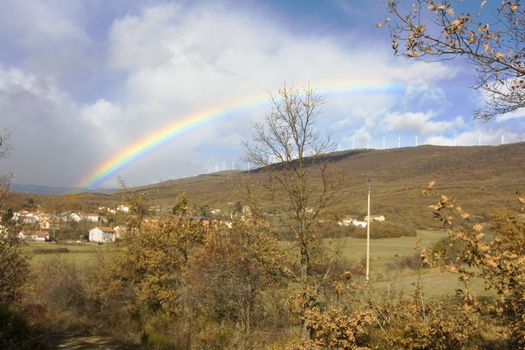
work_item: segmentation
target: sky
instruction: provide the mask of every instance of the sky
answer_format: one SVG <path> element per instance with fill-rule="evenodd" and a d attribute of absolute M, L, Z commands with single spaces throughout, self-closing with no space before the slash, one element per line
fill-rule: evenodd
<path fill-rule="evenodd" d="M 0 129 L 9 132 L 10 154 L 0 161 L 0 173 L 13 172 L 16 183 L 56 186 L 116 187 L 120 176 L 130 187 L 233 168 L 244 170 L 242 140 L 250 140 L 252 123 L 263 120 L 271 106 L 270 95 L 284 86 L 311 87 L 325 99 L 316 128 L 319 133 L 332 135 L 340 149 L 409 147 L 424 144 L 477 146 L 523 141 L 525 137 L 525 115 L 522 111 L 485 122 L 472 119 L 472 114 L 483 105 L 483 93 L 469 88 L 474 84 L 473 67 L 460 60 L 425 63 L 393 56 L 388 30 L 374 25 L 387 16 L 383 0 L 204 1 L 62 0 L 0 0 Z M 218 111 L 217 117 L 209 118 L 128 161 L 95 181 L 95 175 L 138 141 L 147 139 L 192 116 L 209 116 Z"/>

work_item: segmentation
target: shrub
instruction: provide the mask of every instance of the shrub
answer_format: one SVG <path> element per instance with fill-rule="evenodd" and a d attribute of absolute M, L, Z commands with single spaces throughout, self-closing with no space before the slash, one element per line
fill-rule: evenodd
<path fill-rule="evenodd" d="M 22 291 L 29 275 L 29 267 L 26 256 L 22 251 L 21 241 L 11 233 L 8 233 L 6 237 L 0 238 L 0 306 L 19 302 L 22 296 Z"/>
<path fill-rule="evenodd" d="M 413 255 L 400 257 L 393 261 L 388 262 L 386 265 L 388 270 L 411 269 L 417 269 L 421 268 L 428 267 L 428 265 L 424 263 L 420 253 L 414 253 Z"/>

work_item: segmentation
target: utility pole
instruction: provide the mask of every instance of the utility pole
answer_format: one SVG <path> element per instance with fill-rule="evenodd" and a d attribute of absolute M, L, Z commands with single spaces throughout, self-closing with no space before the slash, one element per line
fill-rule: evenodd
<path fill-rule="evenodd" d="M 355 150 L 355 136 L 353 136 L 352 139 L 352 149 Z"/>
<path fill-rule="evenodd" d="M 415 145 L 417 148 L 418 144 L 418 137 L 416 134 L 415 139 Z"/>
<path fill-rule="evenodd" d="M 402 138 L 398 137 L 398 148 L 402 147 L 401 146 L 401 139 Z"/>
<path fill-rule="evenodd" d="M 367 226 L 367 242 L 366 263 L 366 280 L 368 283 L 369 279 L 369 271 L 370 251 L 370 222 L 371 192 L 371 183 L 369 178 L 368 183 L 368 205 Z"/>

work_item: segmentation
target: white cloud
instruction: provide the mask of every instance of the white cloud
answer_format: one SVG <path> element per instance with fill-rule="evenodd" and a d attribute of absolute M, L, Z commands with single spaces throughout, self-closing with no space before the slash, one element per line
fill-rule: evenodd
<path fill-rule="evenodd" d="M 398 112 L 387 113 L 382 122 L 384 130 L 389 131 L 404 132 L 416 135 L 438 134 L 447 131 L 452 131 L 463 126 L 464 122 L 463 118 L 459 116 L 452 120 L 433 120 L 436 115 L 434 111 L 428 111 L 426 112 L 412 112 L 396 113 Z"/>
<path fill-rule="evenodd" d="M 82 106 L 80 110 L 80 115 L 82 119 L 97 127 L 101 129 L 107 129 L 107 132 L 116 131 L 116 128 L 108 128 L 108 126 L 115 126 L 124 122 L 125 120 L 123 113 L 119 106 L 104 99 L 98 99 L 94 104 L 86 105 Z"/>
<path fill-rule="evenodd" d="M 508 121 L 514 119 L 520 119 L 525 118 L 525 108 L 520 108 L 516 110 L 502 115 L 497 116 L 496 119 L 497 122 L 503 122 Z"/>
<path fill-rule="evenodd" d="M 17 176 L 15 180 L 22 183 L 33 183 L 41 179 L 45 179 L 42 183 L 58 185 L 69 185 L 76 179 L 81 177 L 83 171 L 81 163 L 94 161 L 98 151 L 104 148 L 106 139 L 99 129 L 79 118 L 80 109 L 67 93 L 60 90 L 51 79 L 13 68 L 4 68 L 0 66 L 0 115 L 2 115 L 2 126 L 10 130 L 12 151 L 9 157 L 2 161 L 0 173 L 6 171 L 14 171 Z"/>
<path fill-rule="evenodd" d="M 50 49 L 63 48 L 64 44 L 81 45 L 89 41 L 89 38 L 82 28 L 75 22 L 74 17 L 70 15 L 79 10 L 78 5 L 73 2 L 67 1 L 37 1 L 15 0 L 6 0 L 2 2 L 2 10 L 0 13 L 0 34 L 0 38 L 7 40 L 6 36 L 11 36 L 10 40 L 16 45 L 25 49 L 32 50 L 45 48 Z"/>
<path fill-rule="evenodd" d="M 328 94 L 319 129 L 353 134 L 357 142 L 366 143 L 375 128 L 393 131 L 416 131 L 422 134 L 438 133 L 461 124 L 462 120 L 441 121 L 431 112 L 390 112 L 400 105 L 400 100 L 420 100 L 429 104 L 442 102 L 444 96 L 436 84 L 456 76 L 457 70 L 442 63 L 429 64 L 395 59 L 384 42 L 352 42 L 341 46 L 336 36 L 296 36 L 275 21 L 253 11 L 220 5 L 200 3 L 192 7 L 170 4 L 150 6 L 135 14 L 129 14 L 114 21 L 107 35 L 106 75 L 120 77 L 110 81 L 111 98 L 102 94 L 89 103 L 78 102 L 47 75 L 0 69 L 0 97 L 13 94 L 18 88 L 26 98 L 27 112 L 16 110 L 7 125 L 26 139 L 37 130 L 48 139 L 35 155 L 29 151 L 29 146 L 17 144 L 19 156 L 31 159 L 43 158 L 41 153 L 62 155 L 58 158 L 70 160 L 70 172 L 48 182 L 72 183 L 80 173 L 88 173 L 98 164 L 133 142 L 167 126 L 181 118 L 215 108 L 221 111 L 243 103 L 250 97 L 258 101 L 266 99 L 270 91 L 274 92 L 286 82 L 299 87 L 308 83 L 315 88 L 332 87 L 340 83 L 359 86 L 368 83 L 386 86 L 395 82 L 407 85 L 406 94 L 376 93 Z M 263 118 L 267 105 L 254 108 L 247 108 L 208 124 L 159 148 L 120 173 L 132 183 L 139 184 L 164 178 L 192 175 L 210 167 L 210 161 L 221 163 L 221 157 L 228 163 L 240 155 L 240 137 L 248 137 L 252 121 Z M 93 41 L 78 24 L 78 19 L 67 17 L 68 6 L 57 10 L 56 6 L 46 7 L 40 4 L 20 18 L 39 20 L 41 34 L 29 29 L 20 29 L 23 48 L 39 51 L 39 42 L 50 42 L 33 59 L 49 57 L 55 70 L 65 63 L 47 54 L 53 49 L 67 51 L 66 58 L 82 53 Z M 43 162 L 42 166 L 48 166 L 47 179 L 51 179 L 57 162 L 47 165 Z M 0 113 L 16 107 L 6 96 L 7 105 L 1 106 Z M 55 138 L 71 142 L 71 146 L 59 147 Z M 64 59 L 81 66 L 83 59 Z M 82 163 L 74 163 L 75 155 L 81 155 Z M 53 21 L 60 22 L 56 27 L 46 28 Z M 13 11 L 17 3 L 10 1 Z M 30 173 L 28 166 L 20 168 Z M 409 103 L 404 108 L 411 110 Z"/>
<path fill-rule="evenodd" d="M 454 136 L 447 136 L 441 135 L 429 137 L 426 139 L 426 143 L 430 144 L 446 146 L 467 146 L 490 145 L 497 145 L 523 141 L 523 136 L 518 133 L 500 128 L 494 129 L 478 128 L 480 129 L 464 131 Z"/>

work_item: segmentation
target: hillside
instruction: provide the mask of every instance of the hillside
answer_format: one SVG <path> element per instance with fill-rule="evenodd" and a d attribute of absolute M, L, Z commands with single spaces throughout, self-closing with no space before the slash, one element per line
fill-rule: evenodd
<path fill-rule="evenodd" d="M 475 214 L 487 216 L 496 207 L 515 202 L 514 194 L 518 190 L 525 192 L 525 142 L 498 146 L 462 147 L 424 146 L 383 150 L 362 150 L 335 152 L 325 156 L 347 179 L 344 186 L 339 193 L 339 200 L 330 210 L 332 217 L 349 213 L 366 213 L 366 183 L 370 177 L 372 184 L 372 212 L 386 216 L 397 221 L 415 223 L 422 227 L 431 222 L 431 214 L 427 207 L 431 200 L 422 196 L 420 190 L 430 181 L 436 181 L 436 193 L 446 193 L 453 196 L 465 207 Z M 131 189 L 131 191 L 146 192 L 155 204 L 165 208 L 171 207 L 176 196 L 183 191 L 187 192 L 192 203 L 199 205 L 207 205 L 227 211 L 229 204 L 238 200 L 243 201 L 246 184 L 255 184 L 255 189 L 266 178 L 261 170 L 222 172 L 169 181 Z M 109 195 L 83 194 L 60 196 L 33 196 L 36 202 L 46 206 L 51 202 L 90 208 L 97 205 L 106 205 L 122 201 L 122 194 Z M 268 209 L 280 202 L 278 198 L 271 198 L 266 192 L 258 190 L 260 204 Z"/>
<path fill-rule="evenodd" d="M 349 212 L 366 213 L 366 181 L 371 178 L 373 190 L 373 212 L 391 216 L 399 216 L 412 222 L 415 217 L 430 218 L 430 213 L 426 208 L 430 200 L 422 196 L 420 190 L 430 181 L 437 181 L 436 193 L 446 193 L 455 197 L 466 208 L 470 208 L 476 215 L 488 215 L 496 207 L 510 203 L 514 205 L 516 189 L 525 192 L 525 142 L 499 146 L 459 147 L 425 146 L 384 150 L 368 150 L 345 151 L 328 154 L 327 159 L 342 173 L 347 177 L 346 185 L 340 192 L 340 199 L 331 211 L 335 215 Z M 138 191 L 146 191 L 159 205 L 169 205 L 177 194 L 185 190 L 193 202 L 227 210 L 227 203 L 242 199 L 245 184 L 259 183 L 265 178 L 258 170 L 247 172 L 225 172 L 169 181 L 136 189 Z M 262 201 L 267 207 L 272 205 L 269 198 L 263 194 Z"/>

